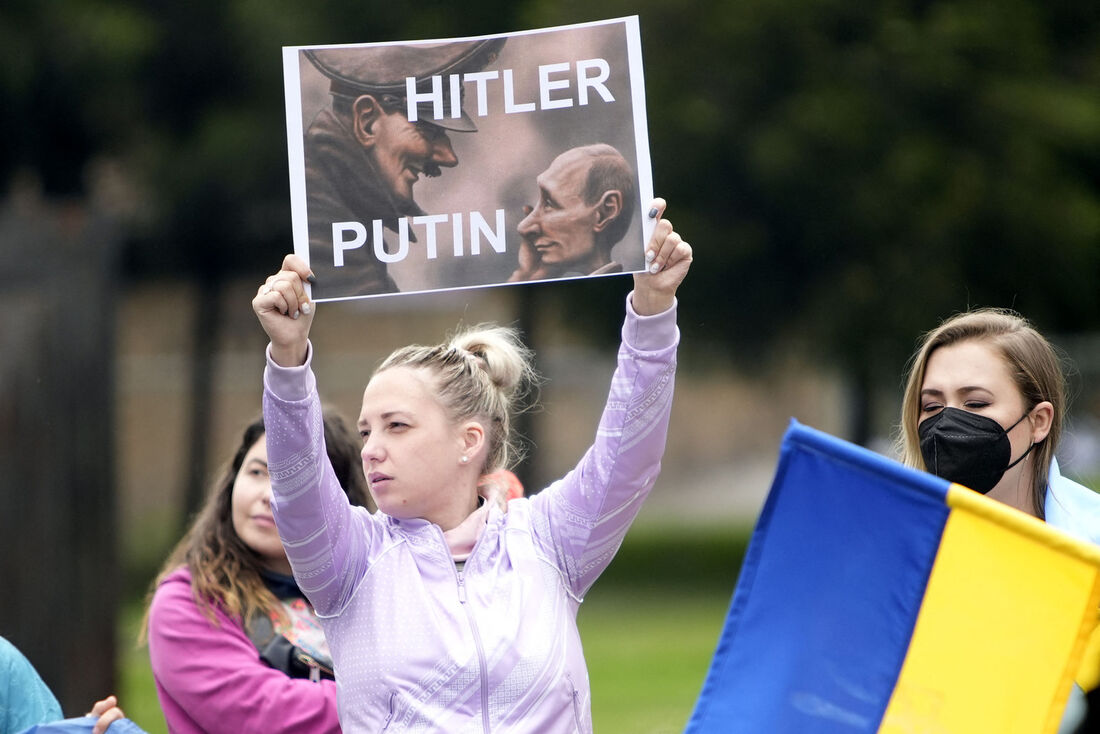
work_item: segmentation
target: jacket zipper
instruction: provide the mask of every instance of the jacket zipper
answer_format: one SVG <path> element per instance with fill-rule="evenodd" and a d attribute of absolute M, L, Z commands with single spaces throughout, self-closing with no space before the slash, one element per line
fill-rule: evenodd
<path fill-rule="evenodd" d="M 481 688 L 481 697 L 483 730 L 485 734 L 490 734 L 488 707 L 488 686 L 485 656 L 479 632 L 471 610 L 466 604 L 467 599 L 464 575 L 464 570 L 456 569 L 459 601 L 467 616 L 473 636 L 478 656 Z"/>
<path fill-rule="evenodd" d="M 571 690 L 573 709 L 576 727 L 578 732 L 583 731 L 581 724 L 581 717 L 579 701 L 578 699 L 579 693 L 573 682 L 571 675 L 567 675 L 566 679 Z"/>
<path fill-rule="evenodd" d="M 395 707 L 395 698 L 397 694 L 396 692 L 391 692 L 389 700 L 389 711 L 387 716 L 383 723 L 381 731 L 384 732 L 388 729 L 394 715 Z"/>

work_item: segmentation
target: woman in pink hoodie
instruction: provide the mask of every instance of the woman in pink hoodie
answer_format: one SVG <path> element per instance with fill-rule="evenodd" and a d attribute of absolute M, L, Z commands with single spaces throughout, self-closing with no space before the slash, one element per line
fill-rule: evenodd
<path fill-rule="evenodd" d="M 295 582 L 272 519 L 266 431 L 262 419 L 245 427 L 231 461 L 224 467 L 207 502 L 169 558 L 154 583 L 143 629 L 148 639 L 150 659 L 159 698 L 169 730 L 174 733 L 225 732 L 302 732 L 340 734 L 328 646 L 312 608 Z M 339 417 L 330 414 L 324 425 L 328 459 L 349 505 L 367 507 L 369 499 L 358 456 L 359 442 Z"/>

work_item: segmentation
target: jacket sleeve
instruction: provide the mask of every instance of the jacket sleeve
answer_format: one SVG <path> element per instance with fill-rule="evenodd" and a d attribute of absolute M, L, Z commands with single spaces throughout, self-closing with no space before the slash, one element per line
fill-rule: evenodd
<path fill-rule="evenodd" d="M 283 369 L 268 357 L 264 378 L 263 407 L 269 466 L 273 492 L 273 513 L 279 533 L 299 586 L 320 616 L 332 616 L 343 609 L 365 572 L 372 527 L 369 514 L 364 508 L 353 508 L 335 476 L 325 448 L 322 411 L 311 366 L 312 348 L 310 344 L 305 365 Z"/>
<path fill-rule="evenodd" d="M 531 508 L 535 541 L 549 554 L 553 554 L 571 592 L 579 599 L 611 561 L 659 473 L 671 409 L 679 334 L 675 319 L 676 305 L 661 314 L 645 317 L 635 314 L 629 296 L 617 366 L 593 445 L 570 473 L 533 498 Z"/>
<path fill-rule="evenodd" d="M 269 732 L 275 734 L 305 731 L 327 734 L 339 734 L 335 683 L 326 679 L 318 682 L 293 678 L 264 664 L 240 624 L 219 610 L 214 624 L 205 616 L 192 596 L 190 584 L 185 578 L 175 577 L 165 581 L 156 591 L 150 609 L 149 634 L 150 661 L 169 731 Z"/>
<path fill-rule="evenodd" d="M 5 638 L 0 637 L 0 732 L 18 732 L 38 724 L 60 720 L 63 716 L 60 705 L 28 659 Z"/>

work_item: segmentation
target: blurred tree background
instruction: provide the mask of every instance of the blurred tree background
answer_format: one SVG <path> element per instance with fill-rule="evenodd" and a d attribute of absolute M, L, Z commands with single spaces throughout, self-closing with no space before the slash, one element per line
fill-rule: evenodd
<path fill-rule="evenodd" d="M 793 344 L 848 377 L 850 404 L 849 439 L 867 442 L 883 384 L 893 387 L 919 333 L 951 313 L 974 305 L 1014 306 L 1050 333 L 1096 330 L 1100 309 L 1100 4 L 1066 0 L 870 0 L 858 4 L 839 0 L 505 0 L 390 2 L 255 0 L 8 0 L 0 8 L 0 187 L 5 192 L 1 246 L 8 259 L 53 241 L 9 222 L 71 219 L 74 207 L 86 221 L 111 223 L 111 233 L 93 259 L 104 283 L 131 283 L 154 277 L 184 277 L 195 284 L 188 507 L 200 502 L 205 478 L 213 344 L 219 339 L 221 292 L 230 279 L 248 274 L 259 280 L 291 242 L 280 46 L 477 35 L 638 14 L 641 22 L 655 188 L 673 204 L 668 215 L 697 247 L 700 261 L 682 317 L 686 345 L 742 370 L 765 369 L 773 352 Z M 529 290 L 527 307 L 562 307 L 599 343 L 615 339 L 622 293 L 599 284 L 571 283 Z M 71 497 L 92 492 L 103 509 L 71 519 L 110 530 L 111 482 L 75 481 L 64 487 Z M 61 687 L 66 710 L 86 705 L 110 679 L 110 661 L 78 674 L 97 683 Z M 96 362 L 110 376 L 110 344 L 74 344 L 58 366 Z M 81 458 L 61 441 L 57 461 L 78 462 L 71 475 L 111 477 L 110 460 Z M 51 679 L 68 676 L 35 639 L 16 640 Z M 67 640 L 74 650 L 89 643 L 89 628 L 112 640 L 106 609 L 96 608 L 96 623 Z M 29 492 L 25 472 L 0 477 L 5 513 L 16 495 Z M 50 429 L 54 417 L 26 409 L 24 421 L 0 434 Z M 71 598 L 39 611 L 61 630 L 78 602 Z M 27 621 L 27 606 L 0 616 L 0 633 Z M 49 573 L 9 592 L 38 599 Z M 89 227 L 60 226 L 57 236 L 83 242 Z M 100 300 L 72 304 L 111 319 L 111 308 Z M 25 388 L 5 366 L 0 394 Z M 103 410 L 96 430 L 110 438 L 111 411 Z M 35 458 L 9 447 L 11 465 Z M 109 549 L 100 549 L 99 562 L 117 565 Z M 15 560 L 4 567 L 6 586 L 15 575 Z M 5 295 L 18 285 L 7 275 Z"/>

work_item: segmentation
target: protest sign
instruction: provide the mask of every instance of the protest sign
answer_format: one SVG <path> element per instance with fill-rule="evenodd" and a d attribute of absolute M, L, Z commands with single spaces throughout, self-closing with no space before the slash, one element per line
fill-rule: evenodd
<path fill-rule="evenodd" d="M 640 271 L 644 266 L 644 246 L 655 224 L 646 215 L 652 193 L 638 19 L 628 18 L 483 37 L 408 42 L 289 47 L 283 49 L 294 251 L 308 261 L 316 276 L 312 297 L 322 301 Z"/>

